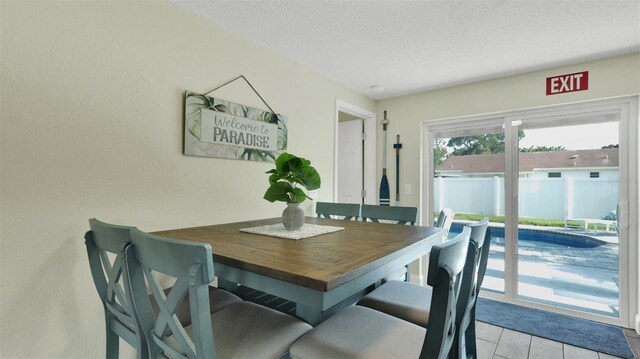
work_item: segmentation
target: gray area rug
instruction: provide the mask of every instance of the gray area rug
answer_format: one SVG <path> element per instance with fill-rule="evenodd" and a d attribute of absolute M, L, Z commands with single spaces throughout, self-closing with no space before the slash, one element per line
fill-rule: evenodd
<path fill-rule="evenodd" d="M 623 358 L 634 358 L 634 355 L 621 328 L 591 321 L 548 312 L 540 310 L 496 301 L 479 297 L 477 305 L 476 320 L 528 334 L 553 340 L 607 354 Z"/>

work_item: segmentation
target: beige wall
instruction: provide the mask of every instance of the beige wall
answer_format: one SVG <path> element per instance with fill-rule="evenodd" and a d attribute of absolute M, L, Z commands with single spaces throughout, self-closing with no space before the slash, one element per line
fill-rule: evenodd
<path fill-rule="evenodd" d="M 390 143 L 395 142 L 395 135 L 400 134 L 402 143 L 400 176 L 401 188 L 401 201 L 402 205 L 417 206 L 420 201 L 419 185 L 420 177 L 420 135 L 422 131 L 422 122 L 426 121 L 476 115 L 606 98 L 640 93 L 640 55 L 634 54 L 557 68 L 498 79 L 405 96 L 377 102 L 377 116 L 382 119 L 383 111 L 387 110 L 390 121 L 388 128 L 389 143 L 387 147 L 388 173 L 391 188 L 395 191 L 395 151 Z M 589 90 L 550 96 L 545 96 L 545 81 L 546 77 L 589 70 Z M 411 184 L 413 189 L 412 195 L 404 195 L 404 184 Z M 382 142 L 382 126 L 378 125 L 378 139 Z M 378 166 L 381 166 L 382 147 L 378 151 Z"/>
<path fill-rule="evenodd" d="M 290 151 L 310 159 L 323 176 L 320 200 L 331 200 L 333 192 L 335 102 L 337 98 L 375 112 L 375 102 L 353 92 L 304 67 L 228 33 L 179 8 L 164 2 L 1 2 L 1 10 L 1 177 L 1 314 L 0 357 L 104 357 L 104 316 L 89 272 L 83 237 L 92 216 L 110 222 L 136 225 L 146 231 L 277 216 L 283 211 L 284 203 L 270 204 L 261 198 L 267 187 L 268 164 L 182 156 L 182 99 L 184 90 L 206 91 L 243 73 L 275 110 L 288 116 Z M 260 103 L 246 85 L 234 84 L 227 90 L 213 94 L 248 105 Z M 132 355 L 126 344 L 122 345 L 126 357 Z"/>

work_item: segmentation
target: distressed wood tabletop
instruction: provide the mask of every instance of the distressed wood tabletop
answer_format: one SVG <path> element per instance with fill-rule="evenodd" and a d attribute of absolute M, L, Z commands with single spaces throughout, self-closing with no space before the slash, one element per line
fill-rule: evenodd
<path fill-rule="evenodd" d="M 187 240 L 208 243 L 212 246 L 214 261 L 241 269 L 324 292 L 331 290 L 389 262 L 395 258 L 424 245 L 424 241 L 436 243 L 440 242 L 440 228 L 341 220 L 307 217 L 306 223 L 312 224 L 344 227 L 344 230 L 309 238 L 294 240 L 240 232 L 240 229 L 277 223 L 281 222 L 281 218 L 276 218 L 153 232 L 156 235 L 181 240 Z"/>

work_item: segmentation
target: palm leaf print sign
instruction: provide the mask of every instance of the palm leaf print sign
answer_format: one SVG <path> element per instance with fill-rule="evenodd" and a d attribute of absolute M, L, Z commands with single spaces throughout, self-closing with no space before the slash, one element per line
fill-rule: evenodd
<path fill-rule="evenodd" d="M 189 91 L 185 91 L 185 125 L 184 154 L 187 155 L 268 162 L 274 162 L 277 157 L 287 149 L 287 117 L 255 108 L 203 95 Z"/>

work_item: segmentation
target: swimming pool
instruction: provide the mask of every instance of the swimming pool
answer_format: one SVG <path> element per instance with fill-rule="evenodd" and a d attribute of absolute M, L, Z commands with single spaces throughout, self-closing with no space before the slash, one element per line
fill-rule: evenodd
<path fill-rule="evenodd" d="M 521 228 L 518 230 L 519 246 L 535 247 L 539 248 L 543 247 L 554 248 L 595 248 L 607 244 L 607 243 L 586 235 L 570 233 L 562 233 L 557 231 L 542 229 Z M 492 243 L 499 244 L 504 244 L 504 227 L 491 227 L 492 235 L 493 238 Z M 454 222 L 451 227 L 449 237 L 454 236 L 461 232 L 465 223 Z"/>

